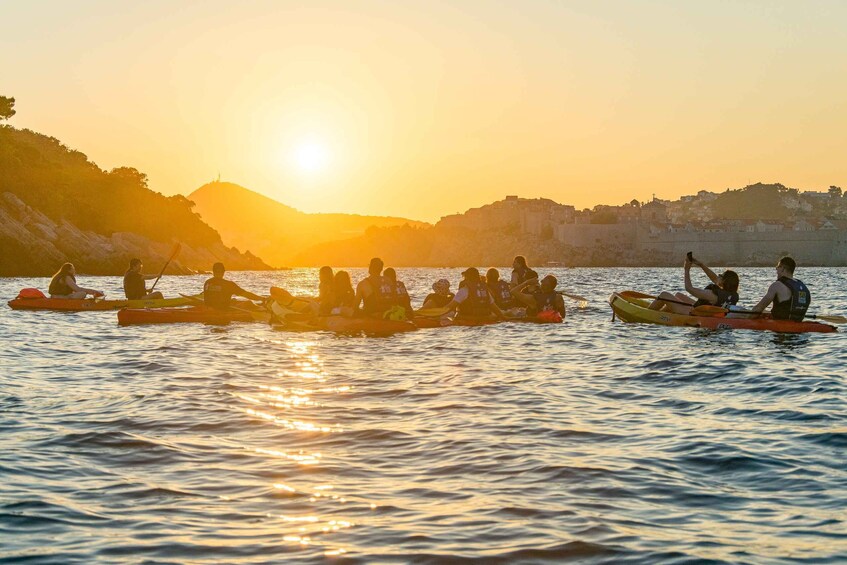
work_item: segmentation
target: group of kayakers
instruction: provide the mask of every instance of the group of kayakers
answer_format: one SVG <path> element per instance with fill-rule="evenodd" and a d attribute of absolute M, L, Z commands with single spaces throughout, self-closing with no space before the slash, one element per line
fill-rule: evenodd
<path fill-rule="evenodd" d="M 663 310 L 679 314 L 691 314 L 694 309 L 703 306 L 715 306 L 729 310 L 729 314 L 738 309 L 740 277 L 734 270 L 727 270 L 720 274 L 716 274 L 707 266 L 693 257 L 689 251 L 684 262 L 684 285 L 686 290 L 694 299 L 681 293 L 661 292 L 648 308 L 654 310 Z M 776 266 L 776 281 L 771 284 L 763 298 L 748 312 L 761 313 L 772 304 L 771 317 L 778 320 L 802 321 L 805 316 L 811 302 L 811 293 L 802 281 L 794 277 L 796 263 L 793 258 L 786 256 L 779 259 Z M 692 285 L 690 271 L 692 266 L 700 267 L 712 283 L 701 289 Z"/>
<path fill-rule="evenodd" d="M 449 280 L 441 278 L 432 284 L 432 291 L 423 301 L 421 309 L 430 313 L 456 314 L 461 317 L 502 319 L 529 316 L 547 317 L 554 321 L 561 321 L 567 312 L 555 275 L 549 274 L 539 280 L 538 273 L 529 267 L 524 256 L 515 256 L 510 281 L 501 280 L 498 269 L 489 268 L 484 278 L 475 266 L 465 270 L 454 294 Z M 328 265 L 319 270 L 319 296 L 310 302 L 311 313 L 316 316 L 368 316 L 399 320 L 413 318 L 415 313 L 409 293 L 393 268 L 385 268 L 381 258 L 373 258 L 370 262 L 367 276 L 359 282 L 354 291 L 349 272 L 342 270 L 335 272 Z M 704 306 L 726 308 L 732 313 L 739 300 L 740 277 L 736 271 L 726 270 L 718 275 L 689 252 L 684 263 L 684 288 L 691 296 L 681 293 L 661 292 L 648 308 L 683 314 Z M 777 280 L 771 284 L 763 298 L 752 308 L 752 312 L 762 312 L 772 304 L 771 315 L 774 319 L 802 321 L 811 302 L 811 294 L 805 284 L 794 276 L 796 262 L 788 256 L 780 258 L 776 266 Z M 265 300 L 261 296 L 245 290 L 225 277 L 225 266 L 216 262 L 212 269 L 213 276 L 203 284 L 203 301 L 207 306 L 219 309 L 229 309 L 233 295 L 253 300 Z M 78 286 L 74 265 L 66 262 L 51 279 L 49 290 L 51 298 L 82 299 L 87 296 L 102 297 L 103 291 Z M 146 289 L 146 281 L 159 278 L 155 275 L 143 275 L 143 262 L 136 258 L 131 260 L 124 277 L 124 290 L 128 300 L 161 299 L 163 294 Z M 699 267 L 711 282 L 703 288 L 693 286 L 690 270 L 694 266 Z"/>

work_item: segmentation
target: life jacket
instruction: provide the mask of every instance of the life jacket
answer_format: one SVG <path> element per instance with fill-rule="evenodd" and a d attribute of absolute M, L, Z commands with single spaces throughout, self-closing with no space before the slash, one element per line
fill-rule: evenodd
<path fill-rule="evenodd" d="M 797 279 L 793 279 L 786 277 L 780 277 L 778 280 L 784 284 L 791 291 L 791 295 L 790 299 L 781 302 L 775 297 L 771 313 L 774 319 L 779 319 L 797 321 L 802 321 L 811 302 L 811 295 L 809 290 L 803 282 Z"/>
<path fill-rule="evenodd" d="M 469 317 L 481 318 L 490 316 L 491 312 L 490 303 L 491 298 L 486 285 L 478 283 L 467 283 L 465 287 L 468 293 L 467 297 L 457 308 L 459 315 Z"/>
<path fill-rule="evenodd" d="M 71 279 L 76 283 L 75 276 L 69 275 L 58 275 L 53 277 L 50 283 L 48 292 L 50 295 L 61 296 L 71 295 L 74 291 L 66 282 L 66 277 L 70 276 Z"/>
<path fill-rule="evenodd" d="M 510 285 L 505 281 L 499 280 L 493 285 L 487 285 L 489 291 L 494 299 L 496 304 L 502 309 L 508 309 L 515 306 L 515 300 L 510 291 Z"/>
<path fill-rule="evenodd" d="M 537 273 L 533 270 L 527 267 L 522 269 L 513 269 L 512 274 L 512 278 L 515 284 L 517 285 L 521 284 L 527 280 L 533 278 L 537 278 Z"/>
<path fill-rule="evenodd" d="M 558 311 L 556 303 L 557 293 L 554 291 L 545 293 L 545 292 L 538 291 L 533 293 L 532 296 L 534 297 L 536 306 L 531 313 L 533 315 L 546 311 Z"/>
<path fill-rule="evenodd" d="M 715 304 L 703 299 L 699 299 L 694 303 L 693 307 L 697 307 L 705 305 L 712 305 L 727 308 L 731 305 L 736 305 L 739 299 L 737 292 L 730 292 L 723 289 L 715 284 L 713 283 L 706 286 L 704 290 L 710 290 L 716 295 L 717 299 Z"/>
<path fill-rule="evenodd" d="M 363 309 L 366 314 L 381 314 L 398 304 L 396 289 L 382 276 L 370 276 L 365 280 L 368 280 L 372 290 L 371 294 L 364 299 Z"/>

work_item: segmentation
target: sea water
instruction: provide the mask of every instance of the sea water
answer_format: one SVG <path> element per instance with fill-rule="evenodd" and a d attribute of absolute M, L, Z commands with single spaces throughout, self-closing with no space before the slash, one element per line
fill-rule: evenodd
<path fill-rule="evenodd" d="M 424 330 L 382 338 L 287 332 L 259 323 L 216 327 L 193 324 L 118 327 L 115 312 L 67 313 L 0 310 L 0 561 L 34 563 L 558 563 L 570 561 L 605 563 L 847 563 L 847 408 L 845 394 L 846 333 L 787 335 L 748 331 L 709 331 L 612 322 L 607 299 L 612 290 L 682 291 L 682 269 L 555 269 L 562 289 L 589 298 L 589 307 L 579 310 L 571 300 L 564 325 L 513 324 Z M 847 314 L 847 269 L 808 269 L 797 272 L 814 293 L 811 312 Z M 230 273 L 231 278 L 256 293 L 278 284 L 297 294 L 315 292 L 315 269 L 265 273 Z M 445 277 L 456 283 L 461 269 L 399 269 L 418 306 L 434 280 Z M 774 269 L 740 269 L 742 303 L 752 307 L 775 276 Z M 157 287 L 169 295 L 200 290 L 204 277 L 165 277 Z M 120 297 L 120 278 L 80 276 L 80 284 Z M 12 298 L 22 286 L 48 286 L 43 279 L 0 279 L 0 296 Z M 694 269 L 698 286 L 708 282 Z"/>

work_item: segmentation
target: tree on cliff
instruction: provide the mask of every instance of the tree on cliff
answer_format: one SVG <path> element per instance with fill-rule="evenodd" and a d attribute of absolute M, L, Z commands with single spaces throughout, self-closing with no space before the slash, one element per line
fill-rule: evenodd
<path fill-rule="evenodd" d="M 831 187 L 830 185 L 828 192 L 831 198 L 835 199 L 843 197 L 842 196 L 843 192 L 841 188 L 837 186 L 832 185 Z"/>
<path fill-rule="evenodd" d="M 14 97 L 10 97 L 0 96 L 0 120 L 7 120 L 16 114 L 14 107 L 15 101 Z"/>

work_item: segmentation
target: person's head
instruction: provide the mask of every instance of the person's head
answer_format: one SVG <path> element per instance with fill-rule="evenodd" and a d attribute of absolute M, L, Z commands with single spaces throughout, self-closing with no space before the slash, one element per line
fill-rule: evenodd
<path fill-rule="evenodd" d="M 396 282 L 397 278 L 396 272 L 394 268 L 388 267 L 390 268 L 386 268 L 383 272 L 383 276 L 390 282 Z"/>
<path fill-rule="evenodd" d="M 739 286 L 739 276 L 735 271 L 727 270 L 719 275 L 719 286 L 725 290 L 732 293 L 737 293 Z"/>
<path fill-rule="evenodd" d="M 463 279 L 468 283 L 479 282 L 480 278 L 480 273 L 476 267 L 471 267 L 462 272 Z"/>
<path fill-rule="evenodd" d="M 342 270 L 335 273 L 334 280 L 334 287 L 339 290 L 352 290 L 352 285 L 349 273 L 346 271 Z"/>
<path fill-rule="evenodd" d="M 551 274 L 547 274 L 540 282 L 541 291 L 547 293 L 555 291 L 558 284 L 557 278 Z"/>
<path fill-rule="evenodd" d="M 57 276 L 63 277 L 70 276 L 75 276 L 75 268 L 73 264 L 69 262 L 62 264 L 59 270 L 54 277 Z"/>
<path fill-rule="evenodd" d="M 375 258 L 377 257 L 371 259 L 368 270 L 370 275 L 379 276 L 382 272 L 384 265 L 383 261 L 379 258 Z"/>
<path fill-rule="evenodd" d="M 224 264 L 220 262 L 216 262 L 212 268 L 212 272 L 214 276 L 218 278 L 222 278 L 225 273 L 225 269 Z"/>
<path fill-rule="evenodd" d="M 333 272 L 331 266 L 322 266 L 319 271 L 319 283 L 333 283 Z"/>
<path fill-rule="evenodd" d="M 138 258 L 134 258 L 130 260 L 129 265 L 129 270 L 137 273 L 141 271 L 142 265 L 142 261 Z"/>
<path fill-rule="evenodd" d="M 494 268 L 490 268 L 486 274 L 486 279 L 488 284 L 496 284 L 499 280 L 499 271 Z"/>
<path fill-rule="evenodd" d="M 780 259 L 777 264 L 776 268 L 778 277 L 783 276 L 793 277 L 794 272 L 796 268 L 796 263 L 793 258 L 786 256 Z"/>
<path fill-rule="evenodd" d="M 432 288 L 435 293 L 439 295 L 449 295 L 450 291 L 450 282 L 446 279 L 440 279 L 434 283 L 433 282 Z"/>
<path fill-rule="evenodd" d="M 513 263 L 513 269 L 527 269 L 527 264 L 526 260 L 524 256 L 519 255 L 514 258 Z"/>

